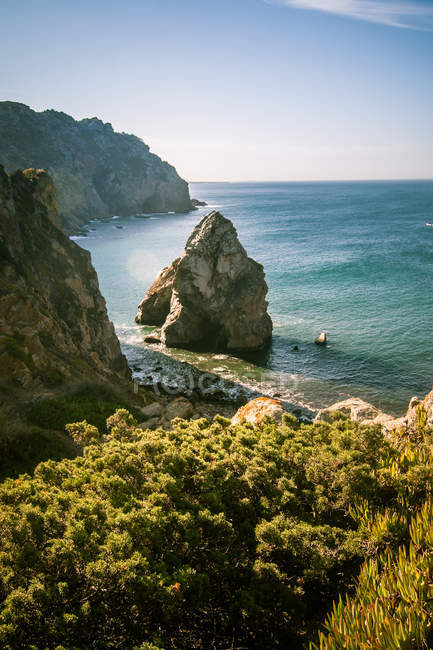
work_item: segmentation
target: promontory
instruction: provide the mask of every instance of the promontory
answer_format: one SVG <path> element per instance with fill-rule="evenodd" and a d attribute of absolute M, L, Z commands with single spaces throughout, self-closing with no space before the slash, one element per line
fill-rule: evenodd
<path fill-rule="evenodd" d="M 100 218 L 115 215 L 124 216 L 143 213 L 168 212 L 184 212 L 194 208 L 191 202 L 187 183 L 179 176 L 174 167 L 153 154 L 142 140 L 134 135 L 115 132 L 110 124 L 94 117 L 77 121 L 65 113 L 52 110 L 36 112 L 24 104 L 6 101 L 0 103 L 0 161 L 9 173 L 19 168 L 42 168 L 50 174 L 55 184 L 60 216 L 64 228 L 68 233 L 78 228 L 92 217 Z"/>

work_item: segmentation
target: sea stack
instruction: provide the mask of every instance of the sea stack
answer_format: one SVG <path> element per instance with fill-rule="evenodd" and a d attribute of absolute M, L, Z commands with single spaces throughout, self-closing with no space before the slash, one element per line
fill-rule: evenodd
<path fill-rule="evenodd" d="M 170 265 L 162 270 L 147 292 L 139 306 L 135 322 L 142 324 L 162 324 L 161 342 L 169 347 L 188 347 L 199 343 L 209 349 L 223 348 L 234 351 L 256 350 L 262 348 L 270 339 L 272 332 L 272 322 L 267 312 L 267 288 L 263 266 L 249 257 L 240 242 L 232 222 L 217 211 L 212 211 L 201 220 L 190 235 L 183 254 Z"/>

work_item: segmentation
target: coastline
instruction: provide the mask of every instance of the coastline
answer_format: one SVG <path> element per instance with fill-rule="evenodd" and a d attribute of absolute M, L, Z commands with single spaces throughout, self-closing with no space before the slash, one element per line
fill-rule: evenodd
<path fill-rule="evenodd" d="M 227 412 L 235 412 L 239 407 L 252 399 L 261 396 L 279 399 L 287 411 L 300 418 L 310 421 L 318 411 L 295 399 L 289 399 L 278 391 L 277 386 L 264 391 L 242 382 L 233 380 L 215 372 L 201 370 L 191 363 L 174 359 L 158 345 L 142 343 L 147 352 L 148 364 L 146 368 L 141 368 L 133 363 L 130 365 L 133 381 L 141 387 L 151 391 L 157 397 L 174 397 L 183 396 L 203 406 L 218 404 Z M 229 355 L 217 355 L 222 358 Z"/>

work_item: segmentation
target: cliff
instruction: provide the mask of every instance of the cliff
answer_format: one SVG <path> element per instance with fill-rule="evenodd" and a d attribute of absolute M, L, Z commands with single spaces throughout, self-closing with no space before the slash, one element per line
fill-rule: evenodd
<path fill-rule="evenodd" d="M 161 339 L 165 345 L 173 347 L 184 347 L 199 343 L 210 349 L 223 348 L 240 351 L 261 349 L 272 335 L 272 322 L 267 312 L 267 288 L 263 267 L 248 256 L 240 242 L 232 222 L 216 211 L 212 211 L 200 221 L 187 241 L 184 253 L 168 267 L 162 270 L 140 304 L 135 321 L 142 324 L 154 324 L 163 323 Z"/>
<path fill-rule="evenodd" d="M 112 324 L 108 318 L 105 302 L 100 293 L 97 276 L 90 260 L 90 254 L 79 247 L 62 232 L 53 183 L 49 175 L 41 170 L 17 171 L 9 177 L 0 165 L 0 397 L 7 395 L 11 390 L 32 393 L 78 380 L 129 378 L 129 371 Z"/>
<path fill-rule="evenodd" d="M 0 101 L 0 161 L 9 173 L 18 168 L 42 168 L 49 172 L 55 183 L 60 216 L 65 230 L 71 232 L 93 217 L 121 216 L 146 212 L 183 212 L 193 209 L 187 183 L 181 179 L 174 168 L 149 151 L 149 147 L 140 139 L 133 135 L 115 132 L 110 124 L 94 118 L 77 121 L 64 113 L 50 110 L 37 113 L 24 104 Z"/>

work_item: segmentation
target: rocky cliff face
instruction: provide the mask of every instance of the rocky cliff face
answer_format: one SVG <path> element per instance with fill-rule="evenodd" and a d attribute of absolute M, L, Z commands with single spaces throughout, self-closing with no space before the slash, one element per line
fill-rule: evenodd
<path fill-rule="evenodd" d="M 261 348 L 271 337 L 272 323 L 267 311 L 266 293 L 267 287 L 262 266 L 250 258 L 238 240 L 237 233 L 232 223 L 218 212 L 214 211 L 203 218 L 196 227 L 188 240 L 183 255 L 161 272 L 139 306 L 136 321 L 143 324 L 163 323 L 161 338 L 164 345 L 182 347 L 207 340 L 210 348 L 223 347 L 232 350 L 252 350 Z"/>
<path fill-rule="evenodd" d="M 97 275 L 91 264 L 89 253 L 81 249 L 62 232 L 53 182 L 45 171 L 31 169 L 8 176 L 0 165 L 0 393 L 6 396 L 11 389 L 36 392 L 47 387 L 52 388 L 77 378 L 80 382 L 100 378 L 129 378 L 129 371 L 112 324 L 108 319 L 105 302 L 99 291 Z"/>
<path fill-rule="evenodd" d="M 72 231 L 93 217 L 120 216 L 148 212 L 187 211 L 193 208 L 191 202 L 187 183 L 179 177 L 174 168 L 149 151 L 149 147 L 137 136 L 114 132 L 111 125 L 94 118 L 77 121 L 64 113 L 51 110 L 37 113 L 25 105 L 12 102 L 0 102 L 0 161 L 8 172 L 21 168 L 43 168 L 49 172 L 55 182 L 60 216 L 66 231 Z"/>

